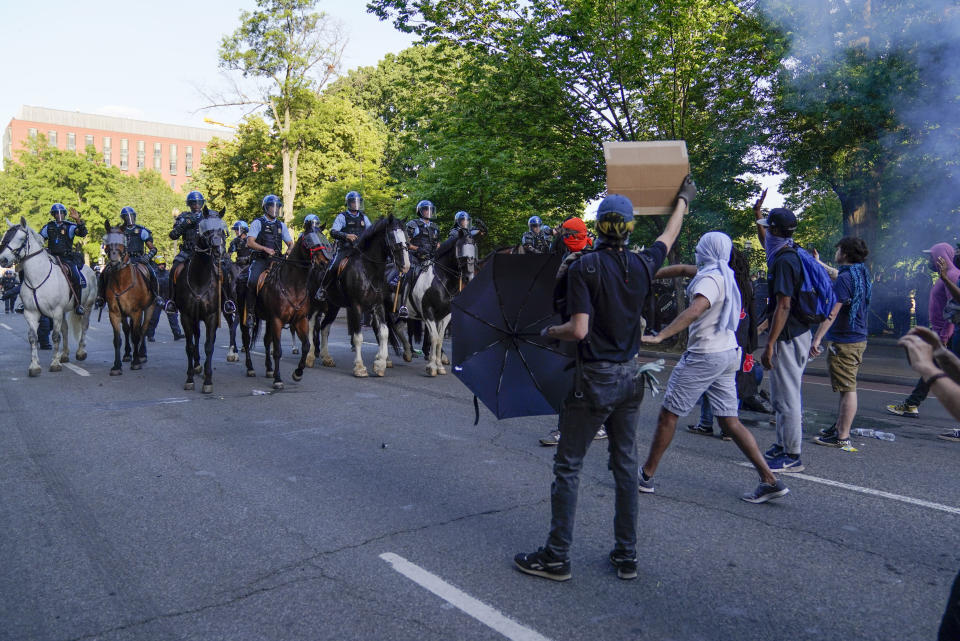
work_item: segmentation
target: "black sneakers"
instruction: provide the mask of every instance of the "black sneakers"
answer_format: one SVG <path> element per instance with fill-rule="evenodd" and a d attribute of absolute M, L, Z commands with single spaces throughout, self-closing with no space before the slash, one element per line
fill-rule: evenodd
<path fill-rule="evenodd" d="M 753 492 L 741 496 L 742 500 L 756 504 L 763 503 L 783 496 L 789 493 L 789 489 L 785 485 L 782 480 L 777 479 L 774 485 L 761 482 Z"/>
<path fill-rule="evenodd" d="M 570 560 L 558 560 L 546 548 L 540 548 L 534 553 L 515 555 L 514 562 L 517 569 L 524 573 L 545 578 L 556 581 L 568 581 L 572 576 L 570 570 Z"/>
<path fill-rule="evenodd" d="M 629 580 L 636 579 L 638 575 L 637 568 L 637 560 L 636 555 L 629 556 L 622 552 L 615 550 L 610 553 L 609 558 L 611 563 L 617 570 L 617 577 L 624 580 Z"/>

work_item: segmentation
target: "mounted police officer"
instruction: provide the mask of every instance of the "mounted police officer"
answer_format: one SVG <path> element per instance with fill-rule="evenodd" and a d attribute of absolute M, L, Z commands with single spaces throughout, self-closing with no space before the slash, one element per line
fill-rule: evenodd
<path fill-rule="evenodd" d="M 248 246 L 247 241 L 249 230 L 248 224 L 244 221 L 238 219 L 231 228 L 235 233 L 235 238 L 231 240 L 227 253 L 232 256 L 236 252 L 235 264 L 242 270 L 252 262 L 253 249 Z"/>
<path fill-rule="evenodd" d="M 615 480 L 614 548 L 608 557 L 621 579 L 637 578 L 637 556 L 638 476 L 636 437 L 644 377 L 636 360 L 643 326 L 641 314 L 656 268 L 661 265 L 680 230 L 685 213 L 697 190 L 689 175 L 681 185 L 674 210 L 661 235 L 650 247 L 636 254 L 625 247 L 634 224 L 632 203 L 626 197 L 614 194 L 605 198 L 598 207 L 597 224 L 600 240 L 596 249 L 572 261 L 566 273 L 566 323 L 545 328 L 542 333 L 549 338 L 577 342 L 575 385 L 561 407 L 560 439 L 554 461 L 554 479 L 551 491 L 552 522 L 546 544 L 535 552 L 515 555 L 514 565 L 524 573 L 559 581 L 571 579 L 570 556 L 580 474 L 585 454 L 600 426 L 605 424 L 609 438 L 609 465 Z"/>
<path fill-rule="evenodd" d="M 186 203 L 189 210 L 180 213 L 175 220 L 174 226 L 168 236 L 173 240 L 180 239 L 179 252 L 172 261 L 169 282 L 167 290 L 167 302 L 164 310 L 169 313 L 177 311 L 173 299 L 174 277 L 179 265 L 192 255 L 196 247 L 198 236 L 198 228 L 205 202 L 203 195 L 197 191 L 191 191 L 187 196 Z"/>
<path fill-rule="evenodd" d="M 416 282 L 422 268 L 422 264 L 431 260 L 435 254 L 439 243 L 439 228 L 433 221 L 436 209 L 432 202 L 428 200 L 421 200 L 416 207 L 417 218 L 407 222 L 405 226 L 411 261 L 411 268 L 407 274 L 400 275 L 401 283 L 399 290 L 399 303 L 405 301 L 410 290 Z M 408 311 L 405 305 L 401 305 L 398 310 L 399 317 L 404 318 L 408 317 Z"/>
<path fill-rule="evenodd" d="M 335 217 L 330 234 L 332 239 L 336 241 L 338 250 L 342 247 L 352 247 L 356 241 L 371 224 L 364 212 L 363 199 L 360 193 L 355 191 L 351 191 L 345 196 L 346 210 L 340 213 Z"/>
<path fill-rule="evenodd" d="M 47 251 L 69 267 L 70 285 L 77 301 L 76 314 L 81 315 L 86 311 L 80 303 L 83 279 L 80 271 L 83 261 L 82 255 L 74 251 L 73 242 L 75 237 L 84 237 L 88 234 L 85 224 L 80 218 L 76 210 L 72 209 L 68 212 L 74 222 L 65 221 L 68 211 L 62 203 L 55 203 L 50 210 L 50 214 L 54 219 L 41 229 L 40 234 L 48 242 Z"/>
<path fill-rule="evenodd" d="M 137 214 L 133 207 L 127 206 L 122 209 L 120 214 L 123 222 L 121 228 L 125 238 L 126 251 L 131 263 L 146 264 L 150 277 L 150 286 L 155 299 L 159 299 L 159 282 L 151 261 L 157 255 L 157 250 L 153 243 L 152 231 L 136 223 Z M 98 277 L 99 286 L 97 302 L 98 306 L 103 304 L 106 287 L 106 271 L 102 270 Z"/>
<path fill-rule="evenodd" d="M 282 202 L 276 195 L 270 194 L 263 198 L 262 203 L 263 214 L 251 223 L 246 243 L 253 251 L 252 260 L 249 271 L 246 294 L 246 326 L 252 330 L 255 323 L 255 310 L 258 278 L 268 266 L 271 258 L 281 253 L 285 242 L 288 248 L 293 242 L 289 229 L 278 217 L 282 209 Z"/>
<path fill-rule="evenodd" d="M 521 245 L 526 253 L 530 253 L 541 254 L 548 253 L 550 248 L 550 238 L 552 231 L 549 227 L 542 224 L 542 219 L 538 216 L 533 216 L 528 219 L 528 231 L 524 232 L 521 238 Z"/>

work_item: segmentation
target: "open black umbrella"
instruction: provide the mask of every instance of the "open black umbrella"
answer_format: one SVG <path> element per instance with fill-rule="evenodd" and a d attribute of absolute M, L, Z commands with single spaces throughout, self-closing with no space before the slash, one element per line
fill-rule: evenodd
<path fill-rule="evenodd" d="M 541 329 L 560 320 L 553 310 L 553 294 L 556 274 L 562 258 L 558 255 L 517 255 L 497 254 L 452 302 L 453 372 L 499 419 L 557 413 L 573 382 L 574 346 L 540 336 Z"/>

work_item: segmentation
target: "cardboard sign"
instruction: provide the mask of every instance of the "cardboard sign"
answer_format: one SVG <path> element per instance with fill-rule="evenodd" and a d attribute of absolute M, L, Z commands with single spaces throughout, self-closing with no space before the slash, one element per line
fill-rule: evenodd
<path fill-rule="evenodd" d="M 677 192 L 686 175 L 690 173 L 686 144 L 682 141 L 651 141 L 647 142 L 604 142 L 603 147 L 607 170 L 607 194 L 622 194 L 631 200 L 635 215 L 661 215 L 673 213 Z"/>

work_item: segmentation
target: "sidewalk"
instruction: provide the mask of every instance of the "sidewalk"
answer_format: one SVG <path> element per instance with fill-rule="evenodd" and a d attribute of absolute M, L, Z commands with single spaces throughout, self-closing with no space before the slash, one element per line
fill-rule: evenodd
<path fill-rule="evenodd" d="M 918 377 L 907 363 L 904 350 L 896 345 L 895 339 L 880 337 L 870 339 L 864 355 L 864 361 L 858 377 L 858 381 L 902 385 L 912 388 L 916 384 Z M 828 377 L 826 353 L 809 361 L 805 371 L 805 375 Z M 639 355 L 643 358 L 662 358 L 671 363 L 678 361 L 681 354 L 675 352 L 640 350 Z M 754 354 L 758 361 L 763 349 L 762 344 Z"/>

